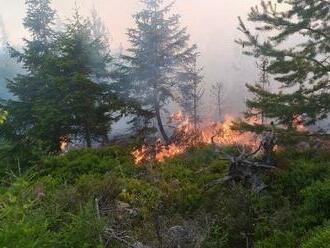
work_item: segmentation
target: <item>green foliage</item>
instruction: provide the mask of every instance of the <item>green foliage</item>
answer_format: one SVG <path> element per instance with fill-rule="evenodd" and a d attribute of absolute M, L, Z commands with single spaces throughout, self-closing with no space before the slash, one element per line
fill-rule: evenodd
<path fill-rule="evenodd" d="M 216 204 L 217 207 L 212 207 L 212 205 L 208 205 L 208 211 L 212 211 L 217 217 L 216 224 L 221 226 L 222 230 L 226 234 L 227 244 L 228 245 L 224 247 L 236 247 L 242 244 L 246 243 L 246 239 L 250 239 L 250 236 L 253 232 L 254 226 L 256 223 L 255 216 L 254 195 L 242 186 L 238 184 L 230 188 L 224 188 L 216 198 L 216 201 L 212 203 L 206 203 L 209 204 Z"/>
<path fill-rule="evenodd" d="M 199 237 L 203 247 L 210 248 L 217 247 L 221 248 L 244 247 L 247 242 L 259 248 L 292 247 L 315 247 L 319 244 L 326 244 L 328 236 L 329 206 L 329 168 L 326 154 L 315 156 L 287 151 L 277 154 L 280 169 L 263 177 L 269 188 L 260 194 L 253 193 L 250 189 L 239 182 L 219 185 L 204 193 L 203 186 L 212 180 L 224 176 L 228 168 L 227 162 L 219 160 L 211 145 L 197 149 L 192 149 L 185 154 L 162 163 L 156 163 L 134 166 L 127 149 L 116 147 L 108 147 L 100 149 L 89 149 L 73 150 L 64 155 L 46 157 L 22 177 L 6 183 L 0 189 L 0 247 L 101 247 L 100 237 L 105 227 L 113 227 L 150 246 L 157 244 L 157 240 L 155 218 L 160 217 L 161 229 L 190 222 L 190 226 L 203 227 L 203 234 Z M 110 244 L 116 247 L 123 247 L 120 242 L 112 240 Z M 97 215 L 96 202 L 98 203 L 101 219 Z"/>
<path fill-rule="evenodd" d="M 230 247 L 228 243 L 228 233 L 222 226 L 218 224 L 219 225 L 214 225 L 212 226 L 210 231 L 203 244 L 203 247 L 208 248 L 212 248 L 216 247 L 221 248 L 228 248 Z"/>
<path fill-rule="evenodd" d="M 52 220 L 54 214 L 53 210 L 47 210 L 52 206 L 43 202 L 44 199 L 38 198 L 38 194 L 48 194 L 51 188 L 47 187 L 42 188 L 43 192 L 36 192 L 41 189 L 41 183 L 43 182 L 45 187 L 45 179 L 38 182 L 39 186 L 35 185 L 31 185 L 28 181 L 19 180 L 1 197 L 0 202 L 1 206 L 0 213 L 1 222 L 0 227 L 1 231 L 0 236 L 0 243 L 1 247 L 25 247 L 29 248 L 36 247 L 53 247 L 57 246 L 64 247 L 74 247 L 79 244 L 79 247 L 96 247 L 100 244 L 99 235 L 104 225 L 104 221 L 97 218 L 95 207 L 92 202 L 83 203 L 84 206 L 77 214 L 61 212 L 66 215 L 65 221 L 62 222 L 58 231 L 54 231 L 54 224 Z M 47 184 L 54 184 L 49 182 Z"/>
<path fill-rule="evenodd" d="M 36 211 L 28 216 L 27 217 L 25 212 L 24 214 L 21 209 L 13 208 L 10 211 L 6 212 L 6 219 L 1 221 L 5 222 L 1 226 L 0 242 L 0 246 L 8 248 L 13 247 L 26 247 L 28 248 L 47 247 L 47 245 L 51 239 L 51 233 L 47 230 L 48 226 L 47 221 L 41 212 Z M 20 216 L 20 218 L 14 217 L 18 215 Z"/>
<path fill-rule="evenodd" d="M 48 223 L 44 212 L 40 209 L 34 209 L 34 200 L 30 197 L 29 186 L 29 182 L 23 179 L 19 179 L 10 188 L 1 195 L 0 202 L 1 207 L 0 210 L 0 246 L 3 247 L 44 247 L 51 239 L 51 234 L 48 229 Z M 24 199 L 24 195 L 29 195 Z"/>
<path fill-rule="evenodd" d="M 306 114 L 309 109 L 306 105 L 306 98 L 300 90 L 294 93 L 288 93 L 286 94 L 282 92 L 278 93 L 273 93 L 266 91 L 268 90 L 263 89 L 261 85 L 258 84 L 254 86 L 252 85 L 247 85 L 248 90 L 254 95 L 254 98 L 247 100 L 246 104 L 249 110 L 246 114 L 247 118 L 255 117 L 263 113 L 264 116 L 273 120 L 277 120 L 277 124 L 286 126 L 290 130 L 296 128 L 295 124 L 299 122 L 298 117 Z"/>
<path fill-rule="evenodd" d="M 330 225 L 328 224 L 327 224 L 320 228 L 319 228 L 313 232 L 311 234 L 309 239 L 304 242 L 303 243 L 301 247 L 304 248 L 328 248 L 330 245 Z"/>
<path fill-rule="evenodd" d="M 19 52 L 13 48 L 10 49 L 11 56 L 21 62 L 25 70 L 24 74 L 16 75 L 16 77 L 8 82 L 8 88 L 11 94 L 15 97 L 2 103 L 2 107 L 9 113 L 10 117 L 2 127 L 0 131 L 3 137 L 14 146 L 16 150 L 22 151 L 31 149 L 31 145 L 38 148 L 41 146 L 46 150 L 53 148 L 52 143 L 62 131 L 62 118 L 56 119 L 54 115 L 58 112 L 59 108 L 53 104 L 57 101 L 58 91 L 53 90 L 53 85 L 47 72 L 53 64 L 52 56 L 54 36 L 51 28 L 55 13 L 50 6 L 49 0 L 26 0 L 27 14 L 24 20 L 24 27 L 29 30 L 32 38 L 24 40 L 25 44 L 23 51 Z M 45 115 L 43 119 L 41 112 Z"/>
<path fill-rule="evenodd" d="M 23 64 L 25 71 L 7 83 L 13 98 L 0 103 L 0 158 L 1 162 L 0 207 L 0 247 L 103 247 L 104 231 L 108 228 L 134 240 L 142 241 L 153 248 L 171 226 L 188 226 L 194 228 L 201 247 L 241 247 L 253 245 L 258 248 L 292 247 L 327 247 L 329 240 L 330 171 L 329 154 L 323 155 L 312 150 L 303 154 L 289 151 L 278 153 L 278 170 L 261 175 L 268 186 L 262 193 L 254 193 L 244 181 L 224 183 L 206 191 L 204 185 L 227 174 L 228 162 L 221 160 L 212 145 L 191 149 L 184 154 L 161 163 L 151 163 L 137 166 L 133 164 L 129 147 L 105 147 L 98 149 L 78 149 L 59 155 L 61 140 L 72 138 L 82 139 L 89 148 L 93 142 L 107 143 L 112 123 L 129 110 L 134 110 L 134 128 L 140 132 L 138 140 L 154 130 L 149 123 L 155 116 L 164 139 L 169 140 L 162 125 L 161 112 L 171 102 L 181 98 L 181 104 L 198 123 L 197 107 L 201 93 L 198 88 L 201 81 L 200 71 L 197 65 L 197 47 L 189 45 L 189 34 L 179 26 L 179 16 L 171 14 L 172 4 L 167 5 L 161 0 L 144 0 L 145 8 L 133 16 L 137 27 L 128 31 L 131 46 L 114 76 L 108 72 L 112 63 L 104 27 L 94 12 L 92 21 L 81 17 L 77 11 L 72 20 L 58 33 L 52 27 L 55 15 L 49 0 L 27 0 L 27 15 L 24 20 L 24 25 L 31 35 L 21 52 L 11 48 L 11 55 Z M 329 6 L 323 0 L 307 1 L 291 0 L 288 4 L 290 10 L 280 14 L 273 10 L 273 5 L 262 2 L 263 11 L 253 8 L 248 20 L 264 25 L 256 29 L 267 33 L 265 42 L 261 42 L 240 22 L 240 27 L 248 39 L 239 43 L 252 50 L 249 55 L 269 57 L 269 66 L 265 70 L 288 88 L 295 86 L 293 91 L 272 93 L 257 85 L 248 87 L 255 97 L 246 102 L 250 110 L 248 118 L 261 113 L 291 130 L 301 121 L 312 123 L 327 116 L 329 111 L 328 76 L 329 49 L 324 45 L 329 35 L 329 27 L 319 24 L 328 18 Z M 297 34 L 306 36 L 311 41 L 287 50 L 280 49 L 284 42 Z M 129 98 L 133 95 L 140 97 L 129 103 L 120 101 L 119 93 Z M 261 125 L 252 127 L 243 122 L 238 124 L 262 132 L 265 127 Z M 109 240 L 111 247 L 122 247 L 125 242 Z M 309 117 L 305 120 L 300 120 L 299 116 Z M 114 78 L 120 82 L 113 84 Z"/>
<path fill-rule="evenodd" d="M 101 247 L 100 237 L 106 221 L 103 218 L 99 219 L 96 212 L 95 198 L 99 199 L 100 204 L 104 204 L 115 200 L 117 196 L 121 191 L 121 183 L 116 179 L 110 176 L 92 175 L 81 176 L 75 185 L 69 185 L 64 188 L 62 177 L 45 176 L 40 178 L 40 173 L 27 173 L 23 178 L 17 179 L 9 188 L 0 188 L 1 195 L 0 200 L 0 231 L 0 246 L 3 247 L 75 247 Z M 97 153 L 101 156 L 102 152 Z"/>
<path fill-rule="evenodd" d="M 70 223 L 64 226 L 59 233 L 57 233 L 55 238 L 53 242 L 53 247 L 57 247 L 55 246 L 66 248 L 76 247 L 89 248 L 99 248 L 103 247 L 100 240 L 100 236 L 102 232 L 105 225 L 105 220 L 98 219 L 95 208 L 93 202 L 89 202 L 84 208 L 80 210 L 78 214 L 70 216 Z"/>
<path fill-rule="evenodd" d="M 45 41 L 52 35 L 53 31 L 50 26 L 54 23 L 55 12 L 50 6 L 51 0 L 26 0 L 27 11 L 27 15 L 24 19 L 24 27 L 28 29 L 32 33 L 34 41 L 42 41 L 37 43 L 42 46 L 47 44 L 43 44 L 43 41 Z"/>
<path fill-rule="evenodd" d="M 330 177 L 330 172 L 329 163 L 326 159 L 314 158 L 312 157 L 311 159 L 301 158 L 303 159 L 298 158 L 295 160 L 291 161 L 289 165 L 283 170 L 278 171 L 276 174 L 277 177 L 275 179 L 272 183 L 283 196 L 293 197 L 292 198 L 293 201 L 302 200 L 300 190 L 311 185 L 315 182 L 319 180 L 325 179 Z M 293 159 L 294 157 L 300 155 L 286 153 L 281 156 L 289 156 Z M 306 156 L 304 154 L 299 156 Z"/>
<path fill-rule="evenodd" d="M 152 212 L 157 206 L 159 202 L 160 197 L 160 193 L 158 189 L 154 186 L 142 180 L 134 179 L 126 179 L 125 181 L 124 188 L 120 195 L 119 194 L 119 199 L 125 202 L 129 203 L 133 206 L 139 208 L 141 213 L 142 217 L 146 218 L 150 218 Z"/>
<path fill-rule="evenodd" d="M 119 117 L 114 118 L 114 112 L 119 111 L 121 107 L 118 104 L 118 100 L 109 83 L 109 76 L 108 67 L 112 59 L 109 53 L 108 44 L 98 37 L 94 37 L 93 27 L 88 19 L 83 18 L 76 12 L 72 21 L 66 27 L 64 32 L 60 33 L 56 42 L 56 46 L 59 55 L 55 60 L 57 67 L 54 77 L 58 87 L 61 91 L 66 111 L 61 114 L 67 117 L 71 131 L 68 135 L 80 137 L 84 139 L 86 146 L 90 147 L 93 141 L 103 140 L 103 142 L 108 142 L 107 138 L 112 122 Z"/>
<path fill-rule="evenodd" d="M 121 113 L 126 106 L 118 97 L 110 83 L 110 75 L 108 69 L 112 60 L 107 42 L 101 34 L 99 28 L 89 20 L 82 17 L 76 12 L 72 21 L 65 25 L 63 31 L 55 32 L 52 27 L 55 13 L 51 8 L 49 0 L 32 0 L 26 1 L 27 9 L 27 15 L 24 20 L 24 24 L 31 34 L 31 40 L 25 40 L 25 45 L 22 53 L 11 48 L 11 55 L 23 64 L 26 70 L 24 74 L 18 75 L 8 83 L 8 88 L 15 98 L 2 102 L 1 106 L 9 115 L 6 122 L 0 127 L 1 134 L 9 144 L 13 146 L 17 152 L 13 154 L 11 160 L 18 158 L 33 161 L 35 156 L 40 157 L 45 154 L 56 154 L 61 151 L 61 142 L 65 140 L 76 139 L 84 141 L 86 146 L 90 147 L 93 142 L 108 143 L 108 136 L 112 123 L 121 117 Z"/>
<path fill-rule="evenodd" d="M 281 247 L 290 248 L 297 248 L 296 241 L 294 234 L 290 232 L 284 232 L 277 230 L 275 230 L 272 235 L 264 240 L 257 242 L 254 247 L 257 248 L 283 248 Z"/>
<path fill-rule="evenodd" d="M 7 112 L 2 110 L 1 108 L 0 111 L 0 124 L 2 124 L 6 119 L 6 117 L 8 113 Z"/>
<path fill-rule="evenodd" d="M 180 16 L 172 13 L 173 2 L 169 4 L 165 1 L 151 0 L 149 1 L 142 1 L 144 5 L 143 9 L 134 15 L 135 27 L 129 29 L 128 35 L 131 46 L 127 55 L 123 56 L 124 64 L 122 70 L 126 76 L 125 82 L 128 86 L 129 96 L 133 96 L 141 105 L 144 111 L 148 111 L 152 116 L 141 116 L 143 120 L 140 118 L 136 119 L 135 126 L 137 130 L 142 126 L 148 129 L 151 118 L 157 118 L 158 126 L 163 138 L 168 142 L 168 138 L 161 119 L 161 112 L 163 108 L 184 92 L 184 94 L 193 94 L 194 83 L 197 94 L 200 78 L 199 71 L 195 68 L 197 57 L 197 45 L 189 46 L 189 36 L 185 28 L 180 27 Z"/>
<path fill-rule="evenodd" d="M 247 103 L 249 110 L 246 116 L 254 116 L 262 114 L 274 120 L 290 129 L 295 127 L 295 122 L 301 121 L 307 124 L 314 124 L 317 120 L 326 118 L 329 113 L 329 92 L 325 89 L 329 87 L 328 75 L 329 71 L 329 52 L 327 45 L 330 32 L 326 25 L 320 24 L 328 21 L 329 3 L 323 0 L 308 1 L 304 0 L 294 0 L 290 1 L 277 1 L 273 2 L 261 1 L 261 6 L 252 7 L 247 20 L 254 26 L 254 30 L 249 29 L 239 17 L 239 27 L 245 38 L 236 42 L 245 48 L 244 54 L 251 56 L 266 58 L 268 63 L 265 70 L 281 84 L 278 91 L 264 89 L 261 85 L 246 85 L 253 96 Z"/>
<path fill-rule="evenodd" d="M 81 149 L 73 150 L 62 156 L 51 156 L 47 157 L 40 162 L 40 175 L 46 175 L 50 174 L 55 177 L 61 178 L 65 181 L 73 182 L 75 180 L 79 178 L 83 175 L 112 173 L 116 175 L 124 177 L 132 175 L 134 168 L 132 165 L 132 160 L 128 151 L 118 147 L 107 147 L 99 149 Z"/>
<path fill-rule="evenodd" d="M 324 181 L 318 181 L 314 183 L 310 186 L 303 189 L 301 193 L 303 197 L 303 204 L 301 208 L 302 213 L 305 217 L 306 225 L 310 223 L 316 225 L 322 224 L 323 220 L 330 220 L 330 211 L 329 207 L 330 203 L 330 179 L 328 179 Z"/>

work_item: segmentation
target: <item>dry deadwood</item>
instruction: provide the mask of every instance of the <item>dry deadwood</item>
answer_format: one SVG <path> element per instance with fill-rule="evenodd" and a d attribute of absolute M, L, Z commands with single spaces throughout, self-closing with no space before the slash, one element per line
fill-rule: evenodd
<path fill-rule="evenodd" d="M 104 232 L 103 237 L 106 241 L 105 247 L 111 247 L 109 245 L 111 241 L 116 241 L 120 243 L 121 243 L 128 248 L 149 248 L 149 246 L 147 246 L 140 242 L 135 240 L 124 231 L 121 231 L 115 230 L 112 228 L 106 228 Z"/>
<path fill-rule="evenodd" d="M 133 248 L 133 246 L 134 242 L 130 236 L 126 235 L 126 232 L 122 231 L 122 232 L 115 230 L 112 228 L 106 228 L 104 232 L 103 236 L 106 241 L 106 246 L 112 241 L 117 241 L 127 246 L 128 247 Z"/>
<path fill-rule="evenodd" d="M 214 180 L 208 183 L 204 187 L 204 192 L 215 186 L 221 184 L 225 183 L 229 181 L 240 181 L 249 183 L 251 190 L 255 192 L 259 192 L 263 190 L 266 186 L 260 178 L 258 174 L 261 169 L 265 169 L 272 170 L 277 168 L 274 166 L 259 162 L 249 160 L 249 158 L 253 156 L 261 150 L 262 146 L 261 144 L 256 151 L 249 153 L 246 152 L 246 149 L 240 147 L 236 147 L 239 152 L 239 155 L 233 156 L 223 152 L 219 147 L 216 147 L 217 151 L 222 155 L 222 160 L 229 161 L 230 164 L 228 173 L 225 177 Z"/>
<path fill-rule="evenodd" d="M 123 223 L 128 224 L 128 220 L 133 216 L 137 216 L 137 209 L 131 207 L 130 204 L 116 200 L 116 201 L 110 203 L 105 201 L 103 205 L 96 197 L 95 201 L 96 209 L 96 213 L 99 220 L 103 216 L 111 214 L 115 217 L 112 223 L 110 224 L 105 228 L 100 236 L 101 243 L 103 243 L 105 247 L 111 247 L 112 242 L 118 242 L 124 245 L 124 247 L 133 248 L 150 248 L 135 239 L 126 232 Z"/>

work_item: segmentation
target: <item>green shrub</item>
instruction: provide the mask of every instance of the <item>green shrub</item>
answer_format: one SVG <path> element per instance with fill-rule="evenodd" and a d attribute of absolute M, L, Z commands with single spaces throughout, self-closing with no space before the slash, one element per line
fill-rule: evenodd
<path fill-rule="evenodd" d="M 228 238 L 228 234 L 226 230 L 223 229 L 225 228 L 221 225 L 216 224 L 211 227 L 211 229 L 203 243 L 203 246 L 201 247 L 208 248 L 216 248 L 214 247 L 221 248 L 230 248 Z"/>
<path fill-rule="evenodd" d="M 32 188 L 30 183 L 23 179 L 18 179 L 5 193 L 0 196 L 0 247 L 8 248 L 13 247 L 24 247 L 29 248 L 38 247 L 48 247 L 47 245 L 53 236 L 48 229 L 48 222 L 44 210 L 36 208 L 36 201 L 32 196 Z"/>
<path fill-rule="evenodd" d="M 100 202 L 111 202 L 116 199 L 118 195 L 122 192 L 123 182 L 117 178 L 112 176 L 85 175 L 78 179 L 75 185 L 77 193 L 81 194 L 81 201 L 86 202 L 90 200 L 93 200 L 97 198 Z"/>
<path fill-rule="evenodd" d="M 105 147 L 107 148 L 93 149 L 87 149 L 73 150 L 64 155 L 59 156 L 47 157 L 41 162 L 40 171 L 40 175 L 51 175 L 58 178 L 62 178 L 65 181 L 72 183 L 78 178 L 87 174 L 103 174 L 111 172 L 120 176 L 129 176 L 133 174 L 134 170 L 130 155 L 127 150 L 117 147 Z"/>
<path fill-rule="evenodd" d="M 319 228 L 311 234 L 309 239 L 305 241 L 302 245 L 302 248 L 329 248 L 330 246 L 330 224 L 328 224 L 321 228 Z"/>
<path fill-rule="evenodd" d="M 268 185 L 267 189 L 258 194 L 252 192 L 244 183 L 238 182 L 225 183 L 204 192 L 202 187 L 212 180 L 223 177 L 228 169 L 228 162 L 222 161 L 210 146 L 190 149 L 187 153 L 162 163 L 151 163 L 134 167 L 129 149 L 114 147 L 74 150 L 64 155 L 46 157 L 20 178 L 15 177 L 0 186 L 0 247 L 101 247 L 100 235 L 106 224 L 115 227 L 151 247 L 157 246 L 158 242 L 156 230 L 159 224 L 162 232 L 171 226 L 193 221 L 195 223 L 208 223 L 209 230 L 201 247 L 210 248 L 217 247 L 222 248 L 245 247 L 247 238 L 258 248 L 282 248 L 300 247 L 303 239 L 303 248 L 326 247 L 321 245 L 328 244 L 329 229 L 327 225 L 317 228 L 330 218 L 329 208 L 330 202 L 330 168 L 328 159 L 318 155 L 314 157 L 309 155 L 288 153 L 284 159 L 283 154 L 277 156 L 290 162 L 281 164 L 280 168 L 273 173 L 263 173 L 262 177 Z M 99 204 L 104 214 L 100 220 L 96 215 L 95 198 L 99 199 Z M 123 247 L 120 243 L 113 242 L 110 247 Z M 156 224 L 157 215 L 161 223 Z"/>
<path fill-rule="evenodd" d="M 285 196 L 290 198 L 293 203 L 299 204 L 302 199 L 301 198 L 300 191 L 304 188 L 309 186 L 315 182 L 319 180 L 325 179 L 330 177 L 330 167 L 328 162 L 322 161 L 301 159 L 300 157 L 295 158 L 297 159 L 292 159 L 288 168 L 285 168 L 277 172 L 275 178 L 270 183 L 272 187 L 278 191 L 280 195 Z"/>
<path fill-rule="evenodd" d="M 141 212 L 144 217 L 149 217 L 152 212 L 158 205 L 160 198 L 160 192 L 156 187 L 145 181 L 131 178 L 124 181 L 124 186 L 123 191 L 119 194 L 119 199 L 130 204 L 134 207 L 139 208 Z"/>
<path fill-rule="evenodd" d="M 293 233 L 289 232 L 284 232 L 277 230 L 275 230 L 271 236 L 261 241 L 256 242 L 255 246 L 253 247 L 258 248 L 295 248 L 297 247 L 295 237 Z"/>
<path fill-rule="evenodd" d="M 104 229 L 105 225 L 105 220 L 101 219 L 98 219 L 96 212 L 95 205 L 91 202 L 81 209 L 81 211 L 76 215 L 72 215 L 70 223 L 65 225 L 56 236 L 53 241 L 53 247 L 70 248 L 74 247 L 85 248 L 99 248 L 103 247 L 100 238 Z"/>
<path fill-rule="evenodd" d="M 323 181 L 318 181 L 306 188 L 302 190 L 301 194 L 303 198 L 303 204 L 300 209 L 301 209 L 301 213 L 304 219 L 307 224 L 318 225 L 322 224 L 324 221 L 330 219 L 330 179 Z"/>
<path fill-rule="evenodd" d="M 0 247 L 7 248 L 15 248 L 20 247 L 29 248 L 52 247 L 48 244 L 52 241 L 52 233 L 48 229 L 48 223 L 45 217 L 43 212 L 38 210 L 31 212 L 16 206 L 13 206 L 9 209 L 5 209 L 0 211 Z"/>

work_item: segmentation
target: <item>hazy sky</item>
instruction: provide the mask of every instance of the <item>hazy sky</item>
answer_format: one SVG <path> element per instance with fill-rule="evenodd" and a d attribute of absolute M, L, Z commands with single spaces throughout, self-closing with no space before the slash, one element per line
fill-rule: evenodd
<path fill-rule="evenodd" d="M 245 101 L 241 96 L 242 101 L 237 101 L 241 91 L 245 91 L 244 84 L 256 80 L 255 61 L 240 54 L 242 50 L 238 45 L 234 43 L 235 39 L 240 37 L 241 35 L 237 28 L 238 24 L 237 19 L 238 16 L 246 17 L 250 7 L 258 4 L 261 0 L 177 0 L 175 6 L 174 11 L 180 14 L 182 17 L 181 21 L 183 26 L 187 26 L 188 30 L 191 35 L 191 41 L 198 44 L 201 55 L 200 63 L 204 68 L 205 81 L 210 84 L 217 80 L 222 80 L 227 84 L 228 92 L 228 98 L 234 97 L 236 101 L 228 101 L 228 105 L 237 105 L 231 107 L 232 111 L 239 109 L 242 105 L 236 103 Z M 131 16 L 140 8 L 139 0 L 53 0 L 53 6 L 57 11 L 62 20 L 69 18 L 74 8 L 75 1 L 84 15 L 88 15 L 94 6 L 99 14 L 107 26 L 111 34 L 112 47 L 115 51 L 122 44 L 124 48 L 127 47 L 127 40 L 126 31 L 128 27 L 132 27 L 133 24 Z M 23 37 L 27 35 L 22 25 L 22 19 L 25 14 L 24 0 L 0 0 L 0 13 L 6 26 L 6 30 L 9 36 L 11 42 L 18 43 Z"/>

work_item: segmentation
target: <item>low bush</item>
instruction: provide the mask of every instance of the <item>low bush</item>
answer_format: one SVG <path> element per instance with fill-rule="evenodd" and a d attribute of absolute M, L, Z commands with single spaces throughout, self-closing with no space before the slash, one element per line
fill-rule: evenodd
<path fill-rule="evenodd" d="M 278 154 L 279 169 L 273 172 L 266 173 L 262 176 L 268 187 L 260 193 L 254 193 L 246 185 L 239 182 L 224 183 L 204 192 L 205 184 L 215 179 L 223 177 L 228 172 L 228 163 L 222 160 L 210 145 L 198 149 L 191 149 L 186 154 L 168 160 L 164 163 L 151 163 L 137 166 L 133 164 L 129 150 L 118 147 L 108 147 L 100 149 L 91 149 L 73 150 L 64 155 L 45 157 L 28 171 L 0 186 L 0 247 L 46 247 L 103 247 L 100 239 L 106 227 L 110 227 L 115 231 L 132 241 L 140 241 L 152 247 L 158 246 L 161 238 L 171 226 L 191 226 L 197 233 L 198 242 L 202 248 L 222 248 L 245 247 L 247 243 L 252 244 L 257 248 L 294 247 L 312 248 L 328 246 L 329 228 L 330 182 L 330 166 L 326 156 L 319 155 L 314 157 L 287 152 Z M 110 247 L 121 248 L 126 247 L 123 242 L 111 240 Z"/>

